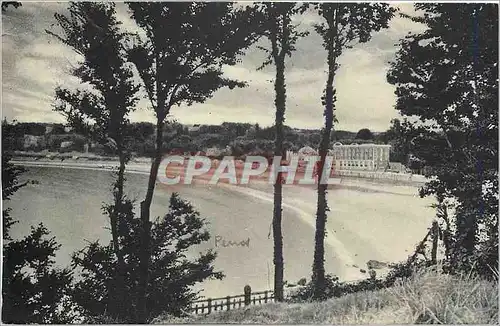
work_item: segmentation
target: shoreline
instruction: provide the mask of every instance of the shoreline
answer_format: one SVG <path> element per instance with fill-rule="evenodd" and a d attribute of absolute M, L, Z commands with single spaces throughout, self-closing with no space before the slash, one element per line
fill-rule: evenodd
<path fill-rule="evenodd" d="M 370 191 L 385 192 L 380 186 L 387 185 L 402 187 L 421 188 L 424 184 L 431 180 L 421 175 L 416 175 L 388 172 L 340 170 L 336 172 L 334 179 L 339 179 L 334 185 L 340 185 L 344 187 L 360 190 L 365 189 Z M 13 155 L 12 159 L 12 163 L 17 165 L 47 167 L 71 168 L 80 169 L 112 170 L 118 167 L 118 161 L 111 157 L 101 157 L 95 156 L 91 158 L 70 156 L 55 156 L 51 158 L 45 156 L 41 156 L 37 159 L 27 156 L 21 156 Z M 149 174 L 151 158 L 138 157 L 130 160 L 126 167 L 126 172 L 130 173 L 145 174 Z M 194 180 L 201 184 L 206 183 L 206 176 L 195 176 Z M 285 184 L 284 186 L 299 186 L 309 188 L 314 185 Z M 257 181 L 253 179 L 255 183 L 264 184 L 268 181 Z M 246 185 L 236 184 L 239 186 L 248 186 Z M 264 174 L 268 174 L 267 170 Z M 224 181 L 221 183 L 229 183 Z"/>
<path fill-rule="evenodd" d="M 326 240 L 342 263 L 339 272 L 341 279 L 348 281 L 353 281 L 366 278 L 366 275 L 360 273 L 359 269 L 361 265 L 356 253 L 364 255 L 351 243 L 352 239 L 346 239 L 346 235 L 341 234 L 335 235 L 334 230 Z M 332 185 L 332 188 L 344 189 L 350 192 L 368 192 L 379 193 L 380 195 L 391 194 L 416 197 L 418 190 L 414 185 L 393 185 L 389 189 L 382 184 L 363 179 L 342 178 L 340 185 Z M 284 190 L 288 189 L 294 195 L 289 199 L 284 199 L 283 208 L 295 212 L 303 222 L 314 228 L 313 203 L 308 203 L 315 198 L 315 188 L 311 187 L 301 190 L 302 187 L 287 185 Z M 113 171 L 118 166 L 116 162 L 108 162 L 96 161 L 92 162 L 44 161 L 17 160 L 13 159 L 13 164 L 29 167 L 75 169 L 84 170 Z M 206 186 L 209 190 L 212 186 L 218 186 L 225 189 L 238 192 L 250 197 L 266 202 L 272 202 L 272 185 L 267 182 L 251 182 L 247 185 L 235 185 L 227 183 L 220 183 L 216 185 L 209 185 L 206 179 L 194 179 L 196 184 L 202 187 Z M 142 163 L 133 162 L 127 165 L 126 173 L 145 175 L 149 175 L 150 166 L 146 162 Z M 384 257 L 387 263 L 395 263 L 398 259 L 394 260 L 390 257 Z M 378 270 L 378 275 L 383 276 L 386 271 Z M 156 184 L 161 188 L 169 186 L 158 183 Z M 306 202 L 297 198 L 311 198 Z M 339 225 L 335 225 L 332 230 L 338 229 Z"/>

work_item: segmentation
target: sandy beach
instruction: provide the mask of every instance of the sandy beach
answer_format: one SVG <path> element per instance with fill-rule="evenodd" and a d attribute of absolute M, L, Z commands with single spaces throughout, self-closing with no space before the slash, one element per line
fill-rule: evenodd
<path fill-rule="evenodd" d="M 429 207 L 431 200 L 418 198 L 418 186 L 389 184 L 360 179 L 342 178 L 340 184 L 330 186 L 328 197 L 330 211 L 328 215 L 326 244 L 328 257 L 326 261 L 327 271 L 333 272 L 343 280 L 354 280 L 366 278 L 367 274 L 359 271 L 366 268 L 366 262 L 371 259 L 389 263 L 405 260 L 426 233 L 434 215 L 434 210 Z M 260 289 L 266 289 L 269 280 L 261 280 L 263 275 L 272 273 L 272 237 L 268 235 L 272 214 L 273 186 L 267 182 L 251 182 L 247 185 L 233 185 L 226 183 L 211 185 L 201 177 L 192 185 L 169 186 L 158 183 L 154 203 L 163 207 L 168 193 L 178 191 L 195 204 L 204 213 L 226 216 L 212 221 L 214 235 L 239 238 L 251 237 L 251 248 L 248 253 L 220 249 L 218 266 L 230 276 L 223 282 L 207 282 L 204 286 L 206 295 L 214 296 L 238 293 L 246 281 L 250 280 Z M 283 189 L 283 204 L 284 216 L 283 225 L 285 240 L 285 269 L 290 281 L 297 281 L 300 276 L 308 276 L 313 254 L 316 204 L 316 186 L 303 187 L 294 185 L 285 185 Z M 111 171 L 117 167 L 115 162 L 104 161 L 82 162 L 13 160 L 14 163 L 37 168 L 47 167 L 59 169 L 78 170 Z M 148 178 L 150 166 L 147 162 L 132 162 L 127 167 L 127 174 L 141 176 L 141 180 Z M 235 231 L 234 213 L 242 212 Z M 253 272 L 248 272 L 249 266 L 259 267 Z M 247 273 L 239 280 L 242 269 Z M 204 246 L 208 249 L 214 247 L 211 243 Z M 266 256 L 265 262 L 261 260 L 262 254 Z M 380 270 L 378 275 L 382 275 L 386 270 Z"/>

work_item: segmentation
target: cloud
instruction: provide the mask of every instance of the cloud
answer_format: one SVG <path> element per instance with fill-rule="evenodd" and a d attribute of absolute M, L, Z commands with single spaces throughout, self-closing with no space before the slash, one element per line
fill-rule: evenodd
<path fill-rule="evenodd" d="M 54 12 L 65 12 L 68 3 L 43 3 L 25 2 L 21 8 L 3 14 L 3 33 L 7 35 L 2 38 L 2 92 L 2 114 L 9 119 L 17 119 L 23 121 L 63 121 L 62 116 L 52 110 L 54 88 L 60 84 L 69 87 L 79 87 L 79 82 L 68 74 L 79 58 L 75 53 L 55 39 L 45 33 L 45 29 L 53 29 Z M 338 61 L 341 65 L 335 80 L 337 91 L 336 113 L 339 120 L 336 129 L 356 130 L 366 127 L 376 131 L 387 130 L 390 120 L 398 114 L 393 108 L 395 103 L 394 88 L 386 82 L 387 61 L 393 59 L 397 49 L 396 43 L 410 31 L 421 31 L 423 26 L 397 16 L 390 22 L 390 28 L 374 34 L 369 42 L 346 51 Z M 254 45 L 247 52 L 239 65 L 224 68 L 227 76 L 248 82 L 248 87 L 233 90 L 221 89 L 205 103 L 173 108 L 171 114 L 182 123 L 220 123 L 226 121 L 238 121 L 272 125 L 274 118 L 274 68 L 270 66 L 257 71 L 267 55 Z M 310 35 L 298 41 L 297 48 L 291 58 L 287 58 L 286 69 L 287 100 L 286 123 L 294 127 L 321 128 L 323 124 L 323 110 L 321 100 L 326 78 L 326 53 L 322 46 L 322 39 L 312 29 Z M 132 121 L 154 121 L 154 115 L 150 109 L 148 100 L 143 99 L 131 116 Z M 133 31 L 140 31 L 130 16 L 124 3 L 116 3 L 117 17 L 123 23 L 122 28 Z M 319 19 L 314 13 L 309 12 L 294 21 L 301 23 L 302 28 L 309 27 Z M 415 14 L 412 4 L 404 3 L 398 5 L 404 13 Z M 258 45 L 269 47 L 267 40 L 261 40 Z"/>

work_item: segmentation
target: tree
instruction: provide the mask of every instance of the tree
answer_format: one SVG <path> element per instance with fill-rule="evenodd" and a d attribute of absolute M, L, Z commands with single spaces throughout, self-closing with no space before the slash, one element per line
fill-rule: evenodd
<path fill-rule="evenodd" d="M 403 120 L 403 124 L 400 119 L 392 119 L 391 122 L 390 128 L 383 134 L 382 139 L 383 143 L 391 145 L 390 156 L 390 162 L 399 162 L 407 165 L 408 156 L 410 153 L 409 147 L 410 143 L 406 136 L 408 134 L 403 132 L 404 124 L 409 122 Z"/>
<path fill-rule="evenodd" d="M 118 226 L 121 208 L 125 201 L 124 189 L 125 177 L 125 168 L 130 156 L 127 145 L 130 130 L 128 116 L 133 109 L 138 99 L 137 95 L 138 87 L 134 84 L 131 66 L 126 60 L 123 44 L 125 34 L 120 31 L 120 24 L 115 17 L 115 5 L 111 3 L 73 2 L 69 4 L 69 16 L 55 13 L 55 18 L 62 31 L 61 35 L 47 31 L 83 57 L 83 62 L 71 72 L 84 83 L 91 84 L 93 90 L 74 90 L 58 87 L 56 91 L 57 104 L 54 109 L 63 114 L 74 129 L 91 137 L 111 148 L 118 154 L 119 166 L 113 192 L 114 200 L 111 205 L 104 205 L 103 210 L 109 215 L 113 244 L 113 250 L 118 260 L 118 267 L 115 271 L 116 293 L 111 294 L 113 298 L 107 311 L 112 315 L 124 314 L 118 310 L 123 308 L 124 292 L 123 275 L 124 263 Z"/>
<path fill-rule="evenodd" d="M 415 4 L 415 9 L 423 12 L 423 16 L 410 18 L 429 27 L 422 33 L 409 35 L 400 42 L 400 48 L 387 76 L 388 81 L 396 86 L 397 103 L 396 108 L 404 116 L 413 116 L 420 119 L 410 125 L 419 134 L 413 138 L 411 144 L 413 154 L 418 158 L 425 161 L 428 167 L 428 175 L 436 177 L 421 190 L 421 196 L 436 195 L 439 204 L 454 202 L 451 206 L 455 212 L 446 222 L 452 226 L 448 246 L 450 250 L 447 261 L 447 270 L 452 272 L 473 269 L 484 275 L 491 276 L 498 265 L 498 44 L 497 40 L 498 22 L 498 6 L 494 4 Z"/>
<path fill-rule="evenodd" d="M 152 123 L 146 122 L 138 122 L 130 124 L 129 128 L 131 129 L 130 134 L 132 134 L 137 138 L 142 141 L 148 138 L 149 137 L 154 135 L 155 127 Z"/>
<path fill-rule="evenodd" d="M 252 125 L 249 123 L 241 123 L 223 122 L 221 126 L 228 131 L 234 135 L 233 139 L 240 136 L 244 136 L 247 131 Z"/>
<path fill-rule="evenodd" d="M 418 129 L 413 128 L 413 124 L 406 118 L 400 119 L 395 118 L 391 120 L 390 128 L 385 132 L 380 134 L 376 138 L 379 142 L 391 145 L 390 158 L 390 162 L 399 162 L 405 165 L 409 165 L 409 158 L 411 154 L 412 143 L 415 138 L 419 136 L 419 132 Z"/>
<path fill-rule="evenodd" d="M 41 136 L 45 134 L 46 126 L 46 124 L 42 123 L 24 122 L 26 123 L 19 123 L 17 127 L 22 130 L 22 134 L 32 135 L 37 136 Z"/>
<path fill-rule="evenodd" d="M 146 33 L 144 38 L 137 37 L 132 43 L 129 52 L 130 59 L 137 67 L 149 100 L 154 111 L 156 120 L 156 148 L 151 168 L 145 199 L 141 202 L 142 238 L 141 244 L 140 291 L 138 302 L 140 313 L 139 322 L 145 322 L 147 318 L 146 305 L 146 291 L 150 258 L 149 248 L 150 226 L 150 209 L 159 167 L 162 157 L 163 128 L 167 117 L 171 112 L 172 107 L 184 104 L 202 103 L 213 95 L 215 91 L 223 87 L 244 87 L 244 83 L 224 76 L 222 69 L 224 65 L 235 65 L 239 55 L 258 38 L 249 27 L 252 21 L 252 10 L 235 10 L 232 3 L 219 3 L 129 2 L 132 17 L 137 24 Z"/>
<path fill-rule="evenodd" d="M 355 139 L 366 140 L 372 140 L 374 139 L 374 135 L 373 134 L 369 129 L 365 128 L 361 129 L 360 129 L 356 135 Z"/>
<path fill-rule="evenodd" d="M 290 57 L 295 49 L 295 45 L 298 39 L 306 35 L 306 32 L 299 32 L 296 27 L 292 23 L 292 16 L 305 12 L 307 5 L 298 5 L 294 3 L 273 2 L 259 4 L 260 22 L 262 23 L 263 35 L 270 41 L 271 49 L 260 47 L 268 55 L 266 60 L 259 69 L 262 69 L 267 66 L 272 64 L 276 67 L 276 72 L 274 84 L 275 94 L 275 140 L 274 155 L 284 157 L 284 151 L 283 144 L 284 138 L 284 134 L 283 125 L 285 120 L 286 100 L 285 69 L 285 60 L 286 56 Z M 282 191 L 281 172 L 279 172 L 277 178 L 274 183 L 274 202 L 273 219 L 274 263 L 275 267 L 274 280 L 274 293 L 277 301 L 283 301 L 283 282 L 284 274 L 283 243 L 281 226 L 282 216 Z"/>
<path fill-rule="evenodd" d="M 18 324 L 37 323 L 41 324 L 54 323 L 62 324 L 72 322 L 75 316 L 69 311 L 68 298 L 72 276 L 69 269 L 54 268 L 54 261 L 55 253 L 60 247 L 53 237 L 48 239 L 49 231 L 41 224 L 32 230 L 30 234 L 21 240 L 16 240 L 11 237 L 9 232 L 12 226 L 18 222 L 10 215 L 11 209 L 2 210 L 3 234 L 2 299 L 2 322 L 7 323 L 14 323 Z M 9 152 L 11 139 L 10 129 L 4 121 L 2 128 L 2 196 L 4 203 L 20 189 L 30 182 L 22 182 L 18 179 L 26 169 L 14 165 L 10 162 L 11 158 Z"/>
<path fill-rule="evenodd" d="M 322 99 L 324 107 L 325 125 L 322 131 L 322 136 L 319 148 L 320 159 L 319 170 L 319 175 L 323 176 L 323 170 L 330 143 L 332 129 L 335 118 L 334 111 L 336 99 L 334 84 L 335 75 L 339 66 L 338 59 L 344 50 L 352 47 L 355 41 L 362 43 L 367 42 L 371 37 L 371 33 L 388 27 L 388 22 L 393 16 L 395 10 L 387 4 L 370 3 L 360 4 L 351 3 L 347 4 L 339 3 L 322 3 L 317 5 L 320 16 L 327 22 L 315 24 L 315 30 L 323 38 L 323 45 L 327 53 L 328 75 L 324 95 Z M 328 208 L 326 197 L 328 184 L 318 184 L 318 198 L 316 218 L 315 248 L 313 268 L 314 299 L 324 299 L 325 280 L 324 257 L 324 246 L 325 230 Z"/>
<path fill-rule="evenodd" d="M 138 156 L 142 156 L 149 155 L 151 150 L 153 150 L 153 143 L 155 143 L 150 141 L 154 136 L 155 132 L 155 128 L 154 124 L 147 122 L 138 122 L 129 124 L 129 130 L 127 133 L 134 136 L 130 143 L 130 148 L 131 152 L 135 152 Z"/>
<path fill-rule="evenodd" d="M 10 151 L 13 151 L 16 133 L 15 126 L 11 125 L 4 119 L 2 123 L 2 199 L 4 201 L 9 200 L 12 195 L 20 189 L 28 184 L 28 182 L 20 182 L 19 177 L 27 170 L 23 167 L 14 165 L 10 162 L 12 158 Z M 11 226 L 17 223 L 10 215 L 11 208 L 3 208 L 2 213 L 3 237 L 4 241 L 12 240 L 9 234 L 9 230 Z"/>
<path fill-rule="evenodd" d="M 36 227 L 32 227 L 31 233 L 23 239 L 10 241 L 5 244 L 3 249 L 2 292 L 3 299 L 2 308 L 2 322 L 7 323 L 23 324 L 32 323 L 47 324 L 51 323 L 60 324 L 71 323 L 76 316 L 72 313 L 69 298 L 71 289 L 72 275 L 71 270 L 67 268 L 54 268 L 56 251 L 60 248 L 54 237 L 47 238 L 51 233 L 41 224 Z"/>
<path fill-rule="evenodd" d="M 178 316 L 184 315 L 192 301 L 198 299 L 198 292 L 192 291 L 192 286 L 207 279 L 222 279 L 223 273 L 214 271 L 213 264 L 217 254 L 210 250 L 193 256 L 188 250 L 193 246 L 207 241 L 210 237 L 206 228 L 206 222 L 193 207 L 190 203 L 183 200 L 175 192 L 170 199 L 169 212 L 162 218 L 158 218 L 152 222 L 150 243 L 151 253 L 151 262 L 149 263 L 146 306 L 148 315 L 146 319 L 149 321 L 163 314 Z M 142 224 L 140 218 L 134 217 L 132 203 L 128 202 L 128 207 L 123 207 L 126 213 L 119 221 L 119 226 L 125 239 L 122 248 L 126 262 L 124 274 L 128 290 L 124 302 L 125 308 L 120 316 L 110 316 L 107 309 L 112 304 L 110 294 L 114 284 L 114 273 L 118 265 L 112 242 L 104 246 L 95 241 L 86 248 L 74 254 L 72 262 L 83 270 L 83 278 L 75 284 L 74 300 L 78 303 L 80 313 L 86 317 L 86 322 L 101 323 L 109 323 L 109 320 L 122 323 L 135 323 L 137 319 L 137 298 L 139 294 L 140 276 L 137 272 L 140 266 L 140 250 L 136 250 L 140 242 Z"/>

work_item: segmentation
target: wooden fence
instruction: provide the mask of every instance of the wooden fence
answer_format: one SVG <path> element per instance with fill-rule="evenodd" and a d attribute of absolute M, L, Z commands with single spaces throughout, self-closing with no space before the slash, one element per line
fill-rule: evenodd
<path fill-rule="evenodd" d="M 244 294 L 217 298 L 211 298 L 195 301 L 191 307 L 191 312 L 195 314 L 209 314 L 215 311 L 226 311 L 236 309 L 250 305 L 254 305 L 266 303 L 274 301 L 274 295 L 273 291 L 251 292 L 251 288 L 247 285 L 244 289 Z"/>

